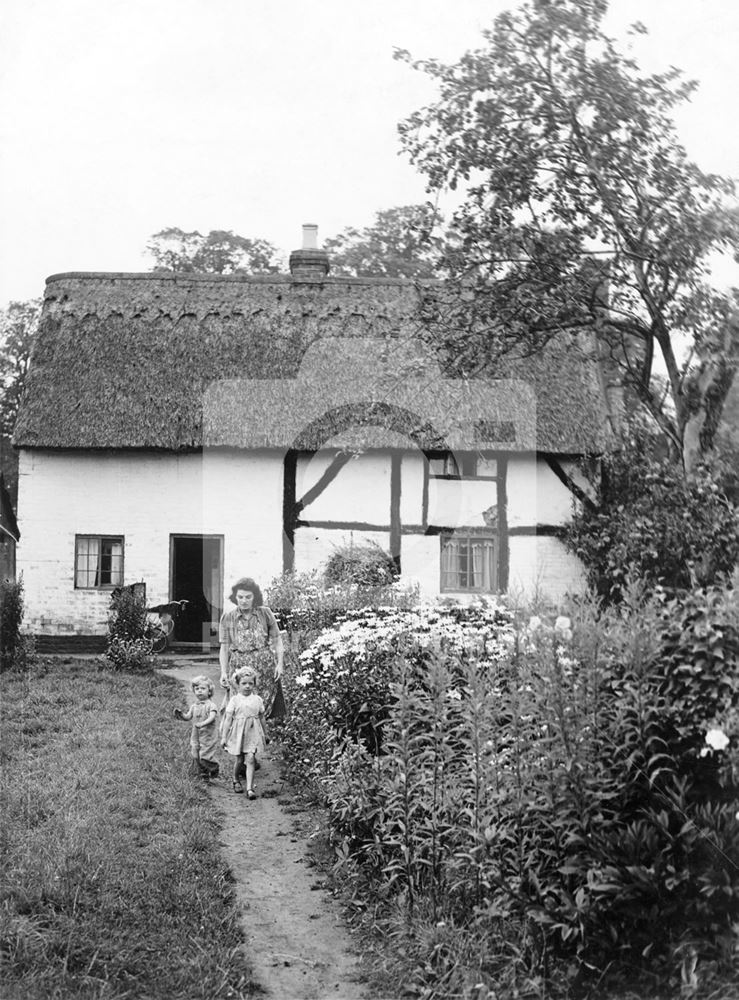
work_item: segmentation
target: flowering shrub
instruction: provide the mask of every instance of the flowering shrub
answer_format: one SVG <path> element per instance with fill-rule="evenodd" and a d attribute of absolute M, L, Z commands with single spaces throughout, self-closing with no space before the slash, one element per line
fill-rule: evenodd
<path fill-rule="evenodd" d="M 266 591 L 265 600 L 275 614 L 281 628 L 292 637 L 310 635 L 321 630 L 330 628 L 349 611 L 382 606 L 405 608 L 411 607 L 418 603 L 417 589 L 400 585 L 396 583 L 371 586 L 350 582 L 327 584 L 319 572 L 301 573 L 286 573 L 272 581 Z"/>
<path fill-rule="evenodd" d="M 340 865 L 354 885 L 357 906 L 366 905 L 373 924 L 402 934 L 415 995 L 432 995 L 442 981 L 445 995 L 476 996 L 479 983 L 501 995 L 513 995 L 523 984 L 559 976 L 563 991 L 585 987 L 576 981 L 622 966 L 662 971 L 672 986 L 707 973 L 733 951 L 739 908 L 739 697 L 733 681 L 692 702 L 693 684 L 674 664 L 696 662 L 712 676 L 724 654 L 734 675 L 737 662 L 730 625 L 733 593 L 697 592 L 678 604 L 627 587 L 618 613 L 584 601 L 554 619 L 539 615 L 513 625 L 509 614 L 496 606 L 480 609 L 421 608 L 412 614 L 390 610 L 350 616 L 304 652 L 296 691 L 291 764 L 324 791 Z M 691 731 L 673 733 L 689 707 L 694 713 Z"/>
<path fill-rule="evenodd" d="M 107 660 L 114 670 L 141 672 L 151 670 L 153 666 L 153 660 L 152 641 L 146 638 L 128 639 L 118 636 L 111 636 L 108 641 L 108 645 L 104 655 Z"/>
<path fill-rule="evenodd" d="M 486 663 L 501 657 L 512 639 L 511 613 L 492 601 L 467 608 L 437 605 L 422 605 L 412 609 L 385 607 L 350 612 L 329 631 L 321 633 L 300 656 L 299 673 L 291 682 L 292 709 L 285 733 L 289 765 L 292 760 L 302 765 L 306 756 L 312 757 L 310 747 L 328 731 L 336 746 L 346 739 L 359 740 L 374 754 L 381 749 L 382 728 L 388 714 L 391 685 L 400 662 L 413 664 L 422 672 L 429 655 L 434 652 L 456 661 L 464 654 L 473 654 Z M 319 781 L 326 772 L 328 757 L 321 757 L 312 764 Z"/>

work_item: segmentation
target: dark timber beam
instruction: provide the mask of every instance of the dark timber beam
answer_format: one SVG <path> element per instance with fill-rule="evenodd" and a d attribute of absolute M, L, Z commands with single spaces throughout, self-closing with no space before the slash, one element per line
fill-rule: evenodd
<path fill-rule="evenodd" d="M 507 479 L 508 457 L 502 455 L 497 458 L 497 518 L 499 551 L 498 552 L 498 574 L 497 589 L 506 593 L 509 583 L 510 552 L 509 543 L 509 535 L 507 515 Z"/>
<path fill-rule="evenodd" d="M 587 509 L 594 512 L 598 507 L 587 494 L 572 478 L 565 470 L 557 459 L 553 455 L 545 453 L 538 452 L 537 456 L 542 458 L 557 477 L 583 505 Z"/>
<path fill-rule="evenodd" d="M 302 513 L 303 509 L 315 500 L 336 477 L 341 470 L 353 456 L 354 452 L 343 452 L 339 451 L 335 456 L 332 461 L 316 482 L 296 503 L 296 516 Z"/>
<path fill-rule="evenodd" d="M 390 504 L 390 555 L 399 574 L 401 570 L 401 519 L 400 514 L 401 492 L 401 469 L 402 453 L 393 450 L 391 457 Z"/>
<path fill-rule="evenodd" d="M 297 518 L 296 503 L 296 474 L 298 453 L 293 449 L 286 451 L 283 467 L 283 572 L 290 572 L 294 569 L 295 559 L 294 545 L 295 541 L 295 530 Z"/>

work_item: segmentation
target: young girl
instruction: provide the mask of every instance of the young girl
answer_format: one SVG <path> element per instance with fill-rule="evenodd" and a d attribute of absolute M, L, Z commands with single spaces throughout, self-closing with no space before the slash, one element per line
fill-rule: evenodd
<path fill-rule="evenodd" d="M 240 778 L 246 777 L 246 794 L 249 799 L 255 799 L 256 795 L 253 789 L 255 766 L 255 755 L 258 750 L 264 750 L 266 741 L 265 722 L 265 709 L 263 699 L 255 693 L 256 677 L 252 670 L 236 670 L 233 676 L 237 693 L 229 700 L 221 725 L 221 738 L 223 747 L 235 758 L 233 789 L 235 793 L 244 793 Z"/>
<path fill-rule="evenodd" d="M 196 700 L 184 714 L 178 707 L 174 711 L 174 716 L 180 720 L 192 722 L 190 745 L 192 761 L 190 773 L 206 781 L 219 775 L 218 754 L 218 736 L 216 722 L 218 711 L 212 699 L 214 684 L 206 675 L 198 675 L 190 682 Z"/>

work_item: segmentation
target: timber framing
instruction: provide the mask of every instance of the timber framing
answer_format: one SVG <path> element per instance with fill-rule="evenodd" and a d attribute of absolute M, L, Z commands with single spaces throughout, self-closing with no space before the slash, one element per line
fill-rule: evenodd
<path fill-rule="evenodd" d="M 298 453 L 291 449 L 285 455 L 283 463 L 283 573 L 291 572 L 295 565 L 294 549 L 295 539 L 295 528 L 297 519 L 296 510 L 296 477 Z"/>
<path fill-rule="evenodd" d="M 593 500 L 574 480 L 564 468 L 561 462 L 564 459 L 574 460 L 578 456 L 556 456 L 549 453 L 541 452 L 537 452 L 537 456 L 543 459 L 551 470 L 581 504 L 589 510 L 594 511 L 598 508 Z"/>

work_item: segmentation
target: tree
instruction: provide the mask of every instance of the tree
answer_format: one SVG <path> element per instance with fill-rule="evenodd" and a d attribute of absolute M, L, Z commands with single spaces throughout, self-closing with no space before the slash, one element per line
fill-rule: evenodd
<path fill-rule="evenodd" d="M 241 273 L 265 274 L 280 272 L 279 250 L 266 240 L 245 238 L 230 231 L 211 230 L 205 237 L 197 231 L 187 232 L 175 227 L 165 229 L 153 235 L 146 249 L 155 261 L 155 269 L 175 272 L 220 274 Z"/>
<path fill-rule="evenodd" d="M 684 477 L 678 465 L 660 454 L 660 442 L 643 422 L 636 418 L 628 422 L 620 450 L 603 457 L 597 480 L 592 483 L 595 500 L 582 504 L 567 528 L 564 542 L 583 562 L 591 587 L 606 602 L 621 602 L 632 577 L 636 576 L 649 591 L 659 585 L 671 589 L 689 590 L 692 586 L 711 586 L 729 577 L 739 558 L 739 511 L 726 496 L 725 486 L 708 466 L 698 464 L 690 477 Z"/>
<path fill-rule="evenodd" d="M 0 311 L 0 434 L 7 437 L 12 434 L 17 417 L 19 404 L 30 362 L 30 358 L 41 310 L 41 301 L 37 299 L 23 302 L 17 301 L 10 302 L 6 308 Z"/>
<path fill-rule="evenodd" d="M 597 329 L 599 346 L 658 425 L 688 469 L 708 453 L 739 358 L 739 300 L 737 291 L 722 292 L 710 282 L 711 254 L 738 251 L 739 221 L 733 181 L 700 171 L 678 142 L 672 114 L 697 86 L 675 69 L 646 76 L 633 59 L 623 56 L 601 28 L 608 0 L 525 0 L 518 9 L 501 14 L 484 34 L 486 46 L 450 66 L 433 60 L 411 63 L 437 80 L 439 101 L 411 115 L 399 128 L 404 148 L 426 179 L 429 193 L 460 189 L 463 199 L 452 220 L 457 242 L 444 250 L 440 263 L 449 275 L 448 291 L 426 310 L 441 348 L 466 372 L 490 364 L 508 351 L 536 352 L 563 330 Z M 408 52 L 397 52 L 399 59 L 411 62 Z"/>
<path fill-rule="evenodd" d="M 396 207 L 375 213 L 374 225 L 361 229 L 348 227 L 336 236 L 324 242 L 324 249 L 330 253 L 332 273 L 350 276 L 379 276 L 409 278 L 431 278 L 434 273 L 433 232 L 438 224 L 436 213 L 430 205 L 422 204 Z"/>

